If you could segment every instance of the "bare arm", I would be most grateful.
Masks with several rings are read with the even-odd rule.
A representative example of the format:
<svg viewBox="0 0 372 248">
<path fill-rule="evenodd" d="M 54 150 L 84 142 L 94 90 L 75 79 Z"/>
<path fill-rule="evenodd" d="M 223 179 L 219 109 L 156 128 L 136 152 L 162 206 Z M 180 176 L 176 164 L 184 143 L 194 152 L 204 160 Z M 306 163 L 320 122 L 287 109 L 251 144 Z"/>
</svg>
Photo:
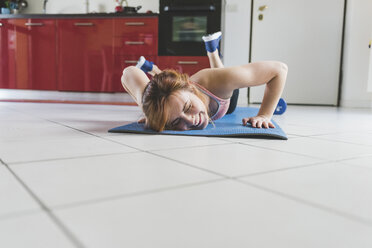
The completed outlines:
<svg viewBox="0 0 372 248">
<path fill-rule="evenodd" d="M 247 122 L 251 122 L 253 127 L 261 127 L 262 125 L 265 127 L 274 127 L 270 120 L 284 88 L 288 69 L 284 63 L 273 61 L 266 61 L 264 62 L 257 62 L 241 66 L 215 69 L 206 69 L 199 72 L 192 76 L 191 79 L 201 83 L 218 96 L 225 98 L 229 97 L 234 89 L 261 85 L 266 84 L 265 92 L 259 112 L 256 118 L 244 118 L 243 121 L 244 126 Z"/>
</svg>

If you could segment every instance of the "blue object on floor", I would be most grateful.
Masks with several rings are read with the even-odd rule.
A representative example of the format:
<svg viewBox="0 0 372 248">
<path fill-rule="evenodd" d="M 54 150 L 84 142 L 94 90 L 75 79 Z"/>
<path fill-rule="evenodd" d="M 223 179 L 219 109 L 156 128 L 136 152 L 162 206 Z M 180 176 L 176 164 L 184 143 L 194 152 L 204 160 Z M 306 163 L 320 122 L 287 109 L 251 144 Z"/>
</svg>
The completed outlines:
<svg viewBox="0 0 372 248">
<path fill-rule="evenodd" d="M 276 108 L 274 112 L 274 115 L 279 115 L 283 114 L 286 110 L 287 106 L 287 104 L 283 98 L 280 98 Z"/>
<path fill-rule="evenodd" d="M 280 128 L 278 124 L 272 121 L 276 128 L 253 128 L 249 123 L 246 127 L 242 125 L 242 118 L 255 116 L 258 112 L 258 108 L 242 107 L 237 107 L 235 111 L 231 114 L 226 115 L 222 118 L 213 122 L 215 123 L 215 127 L 210 123 L 206 128 L 202 130 L 198 130 L 176 131 L 166 130 L 162 132 L 156 132 L 150 129 L 146 129 L 143 123 L 140 124 L 136 122 L 122 126 L 117 127 L 109 130 L 109 132 L 118 133 L 130 133 L 153 134 L 176 135 L 201 136 L 224 137 L 236 137 L 247 138 L 251 137 L 258 138 L 273 138 L 286 140 L 288 139 L 284 131 Z"/>
</svg>

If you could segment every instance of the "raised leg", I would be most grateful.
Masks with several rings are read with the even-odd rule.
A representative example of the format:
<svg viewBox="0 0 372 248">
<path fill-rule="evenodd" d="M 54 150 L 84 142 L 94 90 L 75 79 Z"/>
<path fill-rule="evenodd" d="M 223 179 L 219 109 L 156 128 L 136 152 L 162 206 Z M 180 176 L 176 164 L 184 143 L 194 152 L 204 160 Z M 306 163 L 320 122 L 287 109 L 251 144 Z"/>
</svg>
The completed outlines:
<svg viewBox="0 0 372 248">
<path fill-rule="evenodd" d="M 212 68 L 224 68 L 224 66 L 221 60 L 219 55 L 219 51 L 216 49 L 215 51 L 211 53 L 212 52 L 207 52 L 207 55 L 209 59 L 211 69 Z"/>
<path fill-rule="evenodd" d="M 162 72 L 153 62 L 146 60 L 144 56 L 141 56 L 138 61 L 136 67 L 140 69 L 145 73 L 147 73 L 153 76 Z"/>
</svg>

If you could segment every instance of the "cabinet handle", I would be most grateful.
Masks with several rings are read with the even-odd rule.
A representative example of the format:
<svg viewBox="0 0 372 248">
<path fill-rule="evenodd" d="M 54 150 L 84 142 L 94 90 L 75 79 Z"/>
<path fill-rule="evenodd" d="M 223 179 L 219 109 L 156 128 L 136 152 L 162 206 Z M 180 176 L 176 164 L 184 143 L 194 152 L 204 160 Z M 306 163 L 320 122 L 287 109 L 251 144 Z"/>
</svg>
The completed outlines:
<svg viewBox="0 0 372 248">
<path fill-rule="evenodd" d="M 143 45 L 146 44 L 142 41 L 126 41 L 125 44 L 128 45 Z"/>
<path fill-rule="evenodd" d="M 25 26 L 44 26 L 44 24 L 42 23 L 25 23 Z"/>
<path fill-rule="evenodd" d="M 143 26 L 146 24 L 143 22 L 126 22 L 125 25 L 128 26 Z"/>
<path fill-rule="evenodd" d="M 95 24 L 91 23 L 74 23 L 75 26 L 92 26 Z"/>
<path fill-rule="evenodd" d="M 139 61 L 135 60 L 125 60 L 124 62 L 128 64 L 135 64 Z"/>
<path fill-rule="evenodd" d="M 198 64 L 198 61 L 178 61 L 178 64 L 183 65 L 193 65 Z"/>
</svg>

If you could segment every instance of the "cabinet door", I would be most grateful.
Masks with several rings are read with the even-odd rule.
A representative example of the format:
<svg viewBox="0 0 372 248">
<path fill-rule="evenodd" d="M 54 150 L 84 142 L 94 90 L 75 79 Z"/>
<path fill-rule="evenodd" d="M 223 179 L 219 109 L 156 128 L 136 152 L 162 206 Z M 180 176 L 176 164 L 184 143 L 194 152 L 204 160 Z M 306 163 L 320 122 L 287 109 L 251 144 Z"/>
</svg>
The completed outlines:
<svg viewBox="0 0 372 248">
<path fill-rule="evenodd" d="M 14 89 L 16 88 L 15 75 L 15 31 L 14 24 L 10 23 L 8 19 L 0 19 L 0 88 L 7 88 Z"/>
<path fill-rule="evenodd" d="M 105 78 L 113 64 L 112 35 L 112 19 L 75 19 L 71 20 L 57 20 L 58 43 L 57 47 L 58 55 L 58 89 L 64 91 L 91 91 L 99 92 L 107 88 Z"/>
<path fill-rule="evenodd" d="M 15 62 L 16 74 L 16 88 L 21 89 L 52 90 L 56 90 L 56 53 L 55 48 L 56 44 L 55 35 L 55 20 L 39 19 L 16 19 L 11 21 L 15 24 L 16 42 Z"/>
<path fill-rule="evenodd" d="M 186 73 L 191 76 L 197 72 L 202 69 L 209 68 L 210 68 L 210 66 L 209 61 L 207 56 L 159 56 L 158 59 L 158 66 L 161 70 L 168 69 L 174 69 L 182 73 Z"/>
<path fill-rule="evenodd" d="M 254 0 L 251 58 L 252 62 L 264 60 L 277 60 L 285 62 L 289 68 L 288 77 L 283 96 L 288 103 L 299 104 L 314 104 L 337 105 L 339 78 L 344 7 L 344 1 L 336 0 L 315 0 L 311 1 L 305 0 L 294 1 L 290 0 L 267 0 L 263 2 Z M 261 102 L 264 94 L 264 86 L 250 88 L 250 102 Z"/>
</svg>

